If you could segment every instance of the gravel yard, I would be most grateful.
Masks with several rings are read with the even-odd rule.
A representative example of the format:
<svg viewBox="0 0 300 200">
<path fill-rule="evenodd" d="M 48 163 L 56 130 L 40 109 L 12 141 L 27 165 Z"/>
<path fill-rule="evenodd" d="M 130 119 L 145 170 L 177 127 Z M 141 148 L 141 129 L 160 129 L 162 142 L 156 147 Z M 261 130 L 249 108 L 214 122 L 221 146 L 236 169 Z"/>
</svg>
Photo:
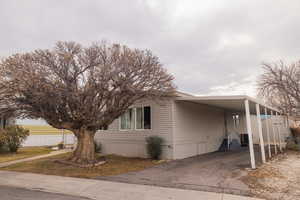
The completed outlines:
<svg viewBox="0 0 300 200">
<path fill-rule="evenodd" d="M 249 187 L 252 193 L 257 197 L 263 198 L 271 200 L 293 200 L 300 199 L 300 153 L 298 152 L 289 151 L 275 157 L 274 159 L 267 163 L 261 166 L 256 170 L 248 172 L 248 176 L 244 176 L 243 180 Z"/>
</svg>

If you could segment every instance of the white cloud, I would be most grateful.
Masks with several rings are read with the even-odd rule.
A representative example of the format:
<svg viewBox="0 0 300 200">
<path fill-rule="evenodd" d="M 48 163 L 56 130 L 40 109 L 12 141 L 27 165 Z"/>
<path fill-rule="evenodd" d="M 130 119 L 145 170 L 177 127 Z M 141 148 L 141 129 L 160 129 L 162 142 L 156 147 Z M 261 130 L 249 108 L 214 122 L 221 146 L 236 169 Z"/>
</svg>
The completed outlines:
<svg viewBox="0 0 300 200">
<path fill-rule="evenodd" d="M 256 88 L 256 77 L 254 76 L 250 77 L 248 77 L 243 80 L 235 80 L 234 76 L 232 80 L 230 83 L 220 86 L 214 86 L 210 88 L 210 92 L 204 95 L 246 95 L 254 97 L 256 97 L 257 93 Z"/>
<path fill-rule="evenodd" d="M 51 48 L 57 40 L 73 40 L 85 44 L 95 41 L 105 39 L 114 42 L 120 42 L 134 47 L 151 49 L 160 59 L 165 66 L 176 78 L 175 82 L 181 90 L 198 94 L 230 94 L 245 93 L 251 95 L 255 94 L 255 78 L 261 73 L 260 66 L 263 61 L 271 62 L 283 59 L 287 61 L 294 61 L 299 58 L 300 47 L 298 43 L 300 32 L 300 4 L 299 0 L 279 1 L 267 0 L 263 1 L 257 0 L 250 1 L 242 0 L 225 1 L 213 0 L 206 0 L 202 1 L 192 0 L 183 1 L 179 0 L 138 0 L 134 1 L 114 0 L 104 0 L 94 1 L 78 0 L 74 1 L 64 0 L 27 0 L 21 4 L 19 0 L 0 0 L 0 25 L 1 29 L 0 48 L 0 57 L 9 55 L 13 53 L 28 51 L 38 48 Z M 247 77 L 254 77 L 252 81 L 247 81 Z"/>
</svg>

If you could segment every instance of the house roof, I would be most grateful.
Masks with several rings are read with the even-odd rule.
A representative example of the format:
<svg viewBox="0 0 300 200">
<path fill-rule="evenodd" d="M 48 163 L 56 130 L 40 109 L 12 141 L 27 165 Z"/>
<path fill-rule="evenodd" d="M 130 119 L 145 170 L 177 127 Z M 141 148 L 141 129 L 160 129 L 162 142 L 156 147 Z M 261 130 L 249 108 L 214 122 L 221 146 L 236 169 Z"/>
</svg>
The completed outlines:
<svg viewBox="0 0 300 200">
<path fill-rule="evenodd" d="M 269 113 L 270 115 L 270 111 L 276 112 L 280 112 L 278 110 L 269 106 L 265 104 L 260 100 L 250 97 L 246 95 L 231 95 L 229 96 L 184 96 L 178 97 L 174 100 L 177 101 L 183 101 L 197 103 L 203 104 L 216 107 L 235 112 L 244 112 L 245 110 L 245 100 L 249 100 L 249 109 L 251 114 L 256 114 L 256 104 L 260 104 L 260 110 L 261 114 L 264 114 L 264 109 L 267 108 L 268 115 Z"/>
</svg>

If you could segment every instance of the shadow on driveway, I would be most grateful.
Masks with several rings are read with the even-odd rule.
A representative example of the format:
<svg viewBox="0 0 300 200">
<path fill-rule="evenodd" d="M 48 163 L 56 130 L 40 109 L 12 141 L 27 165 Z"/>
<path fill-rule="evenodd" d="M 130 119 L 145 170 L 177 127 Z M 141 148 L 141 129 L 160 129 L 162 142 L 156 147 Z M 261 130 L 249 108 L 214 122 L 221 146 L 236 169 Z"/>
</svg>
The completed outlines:
<svg viewBox="0 0 300 200">
<path fill-rule="evenodd" d="M 97 177 L 96 179 L 129 183 L 136 184 L 154 185 L 158 186 L 197 190 L 213 192 L 221 192 L 240 195 L 250 195 L 249 187 L 241 181 L 242 177 L 247 175 L 247 171 L 244 169 L 250 167 L 250 159 L 248 147 L 242 149 L 237 152 L 216 152 L 183 159 L 170 161 L 141 171 L 128 173 L 114 176 Z M 257 147 L 256 149 L 256 158 L 258 164 L 260 157 Z"/>
</svg>

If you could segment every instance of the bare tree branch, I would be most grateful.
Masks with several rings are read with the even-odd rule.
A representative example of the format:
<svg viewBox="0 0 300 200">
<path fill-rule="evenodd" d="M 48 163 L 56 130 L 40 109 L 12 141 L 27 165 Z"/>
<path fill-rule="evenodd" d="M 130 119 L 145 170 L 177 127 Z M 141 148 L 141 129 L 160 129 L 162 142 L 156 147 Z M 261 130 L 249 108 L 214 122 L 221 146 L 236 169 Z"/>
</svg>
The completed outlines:
<svg viewBox="0 0 300 200">
<path fill-rule="evenodd" d="M 277 63 L 263 63 L 264 73 L 260 77 L 258 82 L 259 90 L 259 95 L 265 98 L 272 106 L 276 107 L 284 113 L 290 115 L 296 115 L 299 108 L 300 96 L 300 62 L 292 63 L 288 65 L 283 62 L 282 60 Z"/>
<path fill-rule="evenodd" d="M 143 98 L 155 98 L 174 94 L 175 88 L 172 82 L 173 78 L 162 66 L 157 57 L 152 54 L 150 50 L 144 50 L 132 49 L 118 44 L 96 43 L 88 47 L 84 47 L 74 42 L 58 42 L 53 50 L 36 50 L 30 53 L 18 54 L 9 57 L 3 60 L 0 65 L 0 113 L 14 113 L 19 116 L 33 118 L 42 118 L 54 127 L 61 129 L 67 129 L 73 131 L 79 141 L 86 136 L 83 135 L 89 134 L 94 135 L 95 131 L 109 125 L 115 119 L 125 112 L 134 102 Z M 78 145 L 81 151 L 86 148 L 87 143 Z M 86 160 L 90 160 L 79 156 L 79 161 Z"/>
</svg>

